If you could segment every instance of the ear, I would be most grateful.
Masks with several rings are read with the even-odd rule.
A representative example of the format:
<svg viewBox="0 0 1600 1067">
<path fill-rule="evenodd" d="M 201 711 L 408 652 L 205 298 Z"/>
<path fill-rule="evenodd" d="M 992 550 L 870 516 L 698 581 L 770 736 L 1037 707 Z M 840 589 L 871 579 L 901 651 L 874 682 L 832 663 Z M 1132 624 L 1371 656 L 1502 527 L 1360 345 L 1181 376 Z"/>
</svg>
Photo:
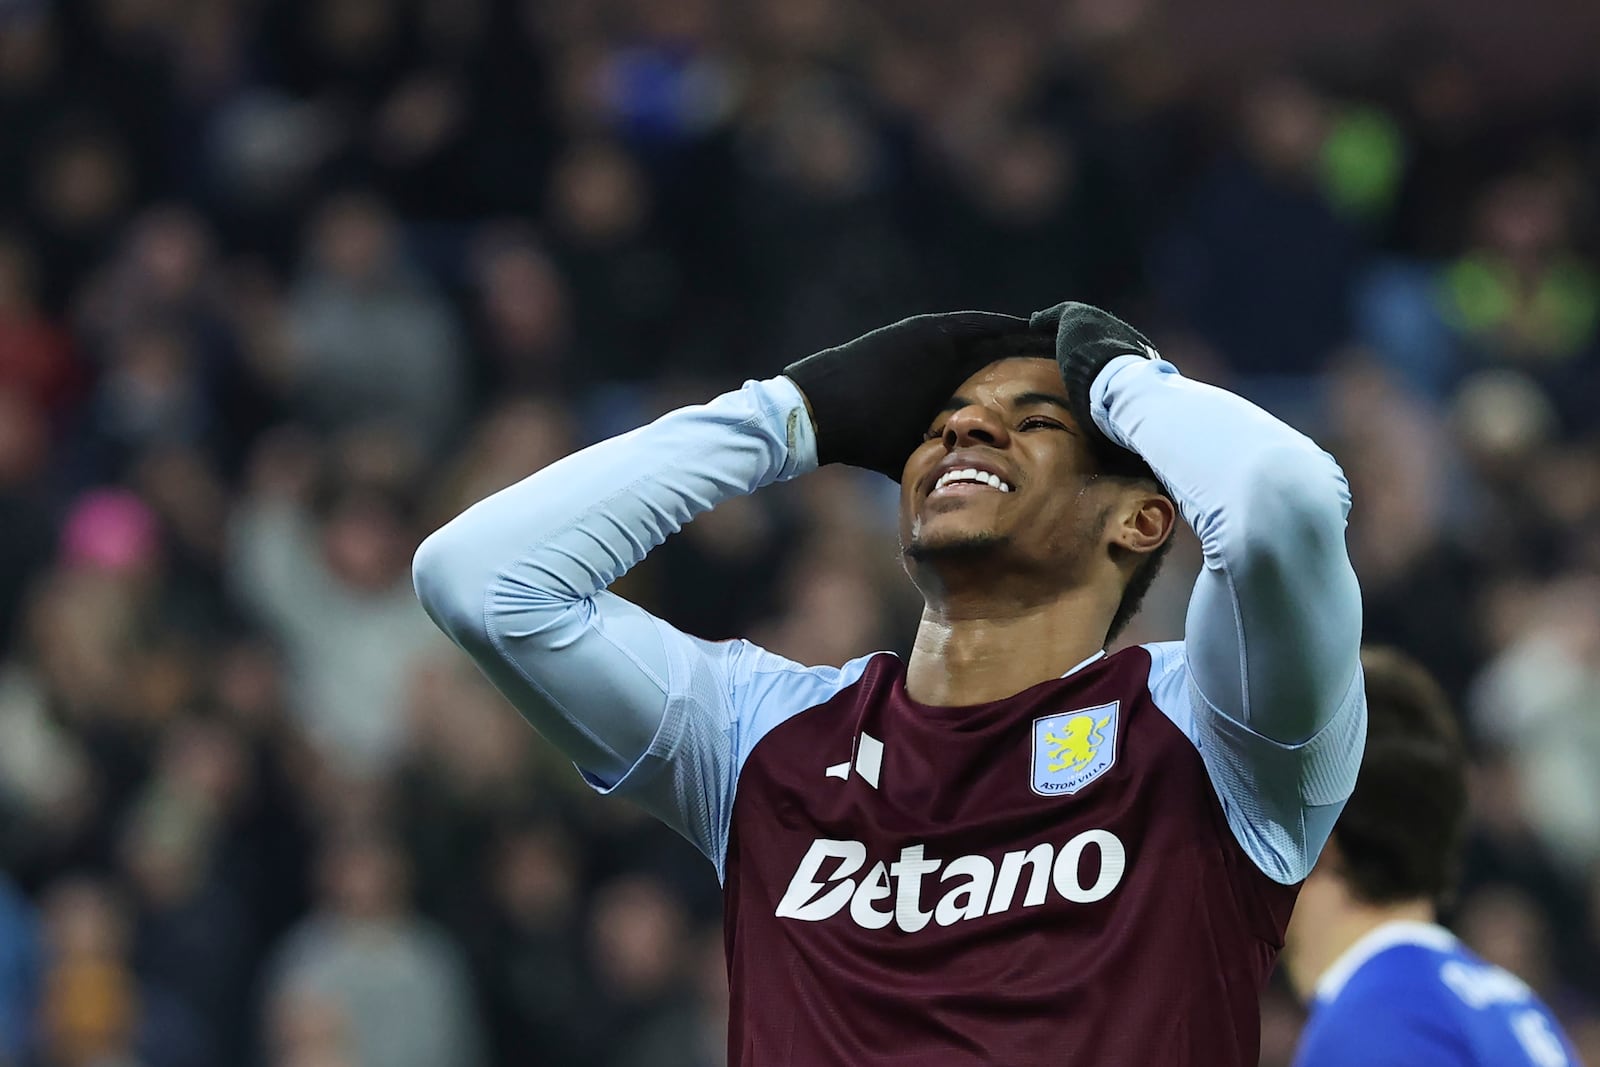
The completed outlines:
<svg viewBox="0 0 1600 1067">
<path fill-rule="evenodd" d="M 1177 516 L 1175 505 L 1168 497 L 1145 486 L 1132 486 L 1126 494 L 1117 513 L 1119 517 L 1111 531 L 1111 543 L 1136 555 L 1146 555 L 1159 549 L 1169 538 L 1174 530 Z"/>
</svg>

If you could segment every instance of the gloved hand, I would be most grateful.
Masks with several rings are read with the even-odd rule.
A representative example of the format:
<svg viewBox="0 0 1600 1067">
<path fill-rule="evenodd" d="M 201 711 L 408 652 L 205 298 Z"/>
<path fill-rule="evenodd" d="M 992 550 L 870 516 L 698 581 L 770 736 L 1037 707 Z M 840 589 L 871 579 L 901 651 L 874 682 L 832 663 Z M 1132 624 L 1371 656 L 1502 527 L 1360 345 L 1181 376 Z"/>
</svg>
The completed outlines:
<svg viewBox="0 0 1600 1067">
<path fill-rule="evenodd" d="M 905 462 L 921 441 L 936 412 L 967 377 L 1004 354 L 1007 341 L 1030 334 L 1028 321 L 1012 315 L 970 311 L 916 316 L 879 329 L 837 347 L 824 350 L 789 365 L 784 372 L 805 394 L 815 423 L 819 463 L 843 463 L 877 471 L 899 481 Z"/>
<path fill-rule="evenodd" d="M 1053 332 L 1056 338 L 1056 357 L 1074 417 L 1094 453 L 1110 474 L 1149 476 L 1149 471 L 1143 460 L 1106 437 L 1093 419 L 1090 402 L 1091 387 L 1096 377 L 1110 361 L 1122 355 L 1131 354 L 1146 358 L 1161 358 L 1155 348 L 1142 333 L 1108 312 L 1084 303 L 1068 301 L 1031 315 L 1030 327 Z"/>
</svg>

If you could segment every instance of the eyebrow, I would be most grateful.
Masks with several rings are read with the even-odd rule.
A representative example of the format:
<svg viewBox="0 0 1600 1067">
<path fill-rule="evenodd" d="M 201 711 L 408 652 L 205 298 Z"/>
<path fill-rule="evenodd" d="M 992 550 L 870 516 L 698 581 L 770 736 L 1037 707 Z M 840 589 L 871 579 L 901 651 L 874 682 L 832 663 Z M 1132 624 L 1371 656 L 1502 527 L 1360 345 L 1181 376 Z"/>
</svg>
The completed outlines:
<svg viewBox="0 0 1600 1067">
<path fill-rule="evenodd" d="M 1067 400 L 1059 395 L 1037 391 L 1027 391 L 1019 394 L 1009 400 L 1009 406 L 1013 408 L 1030 407 L 1044 405 L 1052 405 L 1070 414 L 1071 410 Z M 971 405 L 977 402 L 969 398 L 957 395 L 953 397 L 937 414 L 941 416 Z"/>
</svg>

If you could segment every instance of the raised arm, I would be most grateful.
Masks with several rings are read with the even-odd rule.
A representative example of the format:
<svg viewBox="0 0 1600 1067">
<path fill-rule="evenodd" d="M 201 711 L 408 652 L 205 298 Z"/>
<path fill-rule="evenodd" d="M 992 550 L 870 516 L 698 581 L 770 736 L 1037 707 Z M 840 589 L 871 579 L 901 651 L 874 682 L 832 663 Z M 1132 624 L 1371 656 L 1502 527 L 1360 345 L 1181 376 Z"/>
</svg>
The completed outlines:
<svg viewBox="0 0 1600 1067">
<path fill-rule="evenodd" d="M 708 643 L 686 635 L 604 589 L 685 523 L 725 499 L 812 470 L 820 460 L 885 469 L 912 448 L 930 409 L 961 376 L 972 345 L 1015 328 L 1020 319 L 984 313 L 960 312 L 911 318 L 790 365 L 785 377 L 750 383 L 705 405 L 672 412 L 651 425 L 583 450 L 473 506 L 428 539 L 417 552 L 413 573 L 418 595 L 429 614 L 538 730 L 575 761 L 596 789 L 624 792 L 700 846 L 721 867 L 733 790 L 742 761 L 763 734 L 782 719 L 821 703 L 861 674 L 865 659 L 839 669 L 802 667 L 743 642 Z"/>
<path fill-rule="evenodd" d="M 734 643 L 712 644 L 689 637 L 604 589 L 685 523 L 720 501 L 799 474 L 815 464 L 815 451 L 802 397 L 791 381 L 760 381 L 574 454 L 469 508 L 422 543 L 414 562 L 416 592 L 430 617 L 467 653 L 527 720 L 580 767 L 592 784 L 606 792 L 630 780 L 639 801 L 718 859 L 719 798 L 730 791 L 739 677 L 753 650 Z"/>
<path fill-rule="evenodd" d="M 1283 883 L 1297 881 L 1308 873 L 1356 779 L 1364 737 L 1365 704 L 1360 672 L 1361 602 L 1343 537 L 1351 496 L 1337 462 L 1308 438 L 1235 394 L 1182 377 L 1170 363 L 1137 354 L 1112 359 L 1095 377 L 1090 393 L 1091 412 L 1102 433 L 1149 464 L 1201 541 L 1205 566 L 1193 590 L 1181 652 L 1187 671 L 1167 674 L 1168 703 L 1180 700 L 1235 834 L 1265 872 Z"/>
<path fill-rule="evenodd" d="M 1190 604 L 1184 647 L 1198 687 L 1212 705 L 1259 735 L 1284 744 L 1298 744 L 1318 733 L 1344 705 L 1358 672 L 1361 618 L 1359 588 L 1345 548 L 1345 523 L 1350 505 L 1349 487 L 1337 463 L 1311 440 L 1240 397 L 1210 385 L 1185 379 L 1167 362 L 1125 355 L 1105 367 L 1091 392 L 1097 424 L 1116 442 L 1135 451 L 1151 466 L 1200 540 L 1206 564 Z"/>
</svg>

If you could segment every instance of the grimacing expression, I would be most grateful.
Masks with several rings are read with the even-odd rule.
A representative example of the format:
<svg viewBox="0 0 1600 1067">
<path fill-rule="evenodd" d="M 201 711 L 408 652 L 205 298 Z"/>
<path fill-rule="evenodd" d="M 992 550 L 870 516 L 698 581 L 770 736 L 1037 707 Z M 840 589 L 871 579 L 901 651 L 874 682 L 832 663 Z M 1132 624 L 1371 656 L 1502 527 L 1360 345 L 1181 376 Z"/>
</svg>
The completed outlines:
<svg viewBox="0 0 1600 1067">
<path fill-rule="evenodd" d="M 930 423 L 926 439 L 908 458 L 901 480 L 900 540 L 911 560 L 931 559 L 945 554 L 993 549 L 1021 562 L 1068 564 L 1098 538 L 1107 518 L 1088 493 L 1096 463 L 1069 410 L 1066 392 L 1054 359 L 1014 358 L 994 362 L 967 379 Z"/>
</svg>

